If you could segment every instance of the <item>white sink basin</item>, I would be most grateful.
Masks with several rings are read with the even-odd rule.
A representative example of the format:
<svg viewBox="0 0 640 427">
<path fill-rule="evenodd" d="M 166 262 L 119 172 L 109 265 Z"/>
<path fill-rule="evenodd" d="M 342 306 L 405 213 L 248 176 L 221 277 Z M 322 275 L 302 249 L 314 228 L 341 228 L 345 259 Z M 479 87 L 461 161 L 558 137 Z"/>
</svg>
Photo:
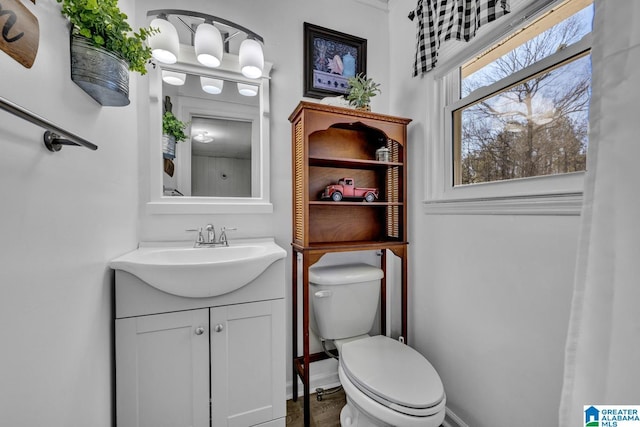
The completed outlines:
<svg viewBox="0 0 640 427">
<path fill-rule="evenodd" d="M 111 268 L 128 272 L 154 287 L 165 292 L 179 296 L 197 298 L 212 297 L 228 293 L 240 288 L 251 282 L 261 274 L 274 262 L 286 256 L 286 251 L 270 240 L 261 240 L 257 241 L 232 241 L 229 247 L 195 248 L 186 245 L 180 246 L 143 246 L 110 262 Z"/>
</svg>

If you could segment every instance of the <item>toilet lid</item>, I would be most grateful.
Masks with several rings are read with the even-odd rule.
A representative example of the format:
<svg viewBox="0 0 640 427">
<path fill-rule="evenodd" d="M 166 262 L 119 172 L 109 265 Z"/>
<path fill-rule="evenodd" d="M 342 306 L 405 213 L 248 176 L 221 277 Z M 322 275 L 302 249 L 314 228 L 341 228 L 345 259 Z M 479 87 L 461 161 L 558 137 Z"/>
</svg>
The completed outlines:
<svg viewBox="0 0 640 427">
<path fill-rule="evenodd" d="M 431 408 L 441 403 L 445 396 L 441 379 L 433 367 L 420 353 L 408 346 L 385 336 L 375 336 L 345 343 L 340 354 L 340 362 L 345 373 L 354 385 L 370 397 L 381 403 L 389 402 L 389 405 L 400 411 L 409 413 L 411 408 L 418 410 Z M 416 415 L 426 411 L 417 411 Z M 400 409 L 405 407 L 407 411 Z"/>
</svg>

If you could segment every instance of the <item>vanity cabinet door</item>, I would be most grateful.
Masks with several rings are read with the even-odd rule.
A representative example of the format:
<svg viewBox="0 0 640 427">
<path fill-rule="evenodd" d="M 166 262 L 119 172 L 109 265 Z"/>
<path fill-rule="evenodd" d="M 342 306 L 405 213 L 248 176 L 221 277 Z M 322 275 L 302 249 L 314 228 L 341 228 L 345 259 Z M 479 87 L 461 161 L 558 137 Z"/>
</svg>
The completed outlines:
<svg viewBox="0 0 640 427">
<path fill-rule="evenodd" d="M 173 427 L 178 426 L 209 427 L 209 309 L 194 310 L 128 318 L 116 319 L 116 377 L 117 399 L 117 427 Z"/>
<path fill-rule="evenodd" d="M 211 376 L 212 398 L 212 426 L 245 427 L 279 419 L 283 427 L 286 414 L 285 379 L 285 338 L 284 299 L 211 308 Z"/>
</svg>

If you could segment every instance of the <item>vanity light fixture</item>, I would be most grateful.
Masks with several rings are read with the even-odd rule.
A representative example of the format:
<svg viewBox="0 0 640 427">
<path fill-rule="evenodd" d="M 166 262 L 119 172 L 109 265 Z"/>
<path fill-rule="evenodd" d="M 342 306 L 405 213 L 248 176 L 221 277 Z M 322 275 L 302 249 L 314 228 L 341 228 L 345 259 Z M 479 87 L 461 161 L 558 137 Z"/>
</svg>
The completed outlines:
<svg viewBox="0 0 640 427">
<path fill-rule="evenodd" d="M 241 95 L 246 96 L 256 96 L 258 93 L 258 86 L 256 86 L 248 84 L 238 82 L 237 85 L 238 91 Z"/>
<path fill-rule="evenodd" d="M 157 28 L 159 31 L 150 36 L 148 41 L 149 46 L 152 50 L 152 57 L 163 63 L 170 64 L 176 63 L 177 61 L 179 49 L 179 39 L 177 31 L 173 25 L 169 22 L 166 14 L 159 14 L 157 18 L 152 20 L 150 24 L 150 28 Z"/>
<path fill-rule="evenodd" d="M 186 73 L 179 72 L 167 70 L 162 70 L 162 80 L 168 84 L 176 86 L 180 86 L 185 84 L 186 78 Z"/>
<path fill-rule="evenodd" d="M 210 94 L 220 94 L 222 91 L 224 82 L 222 79 L 218 79 L 202 76 L 200 78 L 202 90 Z"/>
<path fill-rule="evenodd" d="M 257 79 L 261 77 L 264 67 L 263 38 L 249 29 L 224 19 L 203 13 L 184 10 L 170 9 L 160 9 L 147 12 L 147 17 L 156 16 L 150 23 L 151 28 L 159 28 L 159 33 L 154 34 L 149 40 L 153 57 L 160 62 L 167 64 L 175 63 L 178 59 L 179 44 L 177 31 L 175 27 L 168 19 L 173 18 L 183 24 L 194 34 L 193 41 L 197 60 L 205 66 L 214 68 L 220 66 L 224 51 L 223 46 L 232 38 L 242 34 L 246 37 L 240 46 L 238 54 L 241 72 L 246 78 Z M 218 26 L 236 31 L 224 39 Z M 191 18 L 191 25 L 185 21 L 183 17 Z M 202 20 L 194 29 L 198 20 Z"/>
</svg>

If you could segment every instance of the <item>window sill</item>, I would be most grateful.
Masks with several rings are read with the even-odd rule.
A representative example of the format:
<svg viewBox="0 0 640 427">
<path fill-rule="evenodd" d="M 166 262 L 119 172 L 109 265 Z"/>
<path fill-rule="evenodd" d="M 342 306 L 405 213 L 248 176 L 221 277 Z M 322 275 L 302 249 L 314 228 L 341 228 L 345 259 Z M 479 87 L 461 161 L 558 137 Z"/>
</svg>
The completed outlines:
<svg viewBox="0 0 640 427">
<path fill-rule="evenodd" d="M 583 197 L 582 192 L 569 193 L 504 197 L 490 197 L 486 198 L 430 200 L 423 202 L 423 214 L 428 215 L 522 215 L 577 216 L 581 215 Z"/>
</svg>

